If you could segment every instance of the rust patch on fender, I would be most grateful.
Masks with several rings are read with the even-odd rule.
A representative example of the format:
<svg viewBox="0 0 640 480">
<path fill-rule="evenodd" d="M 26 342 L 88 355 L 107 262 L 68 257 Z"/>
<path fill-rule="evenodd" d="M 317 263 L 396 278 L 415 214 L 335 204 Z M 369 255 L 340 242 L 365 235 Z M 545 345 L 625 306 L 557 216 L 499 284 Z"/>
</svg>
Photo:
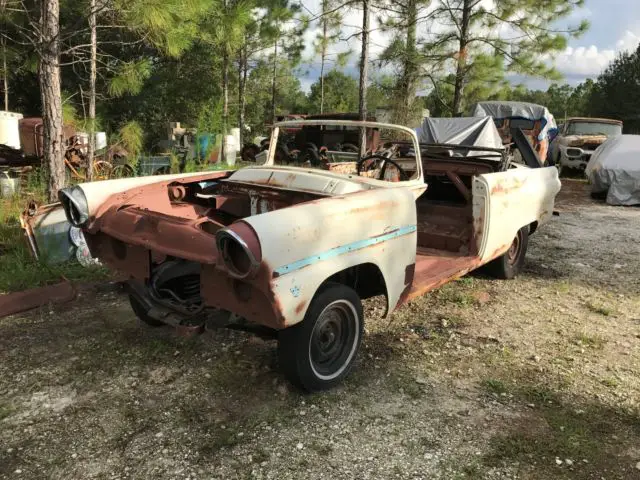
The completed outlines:
<svg viewBox="0 0 640 480">
<path fill-rule="evenodd" d="M 306 300 L 302 300 L 300 303 L 299 302 L 295 308 L 295 313 L 299 315 L 304 309 L 307 303 Z"/>
</svg>

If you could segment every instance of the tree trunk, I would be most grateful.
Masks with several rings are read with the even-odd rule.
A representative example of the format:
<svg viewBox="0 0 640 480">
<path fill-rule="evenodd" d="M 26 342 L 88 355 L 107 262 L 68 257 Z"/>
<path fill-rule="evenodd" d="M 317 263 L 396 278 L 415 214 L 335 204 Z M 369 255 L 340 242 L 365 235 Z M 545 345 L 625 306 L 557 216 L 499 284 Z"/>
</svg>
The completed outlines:
<svg viewBox="0 0 640 480">
<path fill-rule="evenodd" d="M 89 132 L 89 144 L 87 150 L 87 180 L 90 181 L 93 179 L 93 169 L 95 149 L 95 128 L 96 106 L 96 71 L 97 49 L 96 5 L 96 0 L 90 0 L 89 7 L 90 11 L 89 18 L 89 24 L 91 32 L 91 51 L 90 74 L 89 105 Z"/>
<path fill-rule="evenodd" d="M 223 54 L 223 110 L 222 114 L 223 134 L 222 147 L 221 151 L 222 159 L 225 160 L 225 136 L 227 135 L 228 123 L 228 106 L 229 74 L 229 56 L 227 51 L 225 47 Z"/>
<path fill-rule="evenodd" d="M 417 69 L 416 62 L 417 49 L 416 44 L 417 7 L 416 0 L 409 0 L 407 5 L 406 14 L 407 23 L 405 53 L 400 89 L 400 115 L 398 115 L 398 122 L 403 125 L 408 125 L 410 120 L 410 116 L 415 95 L 415 86 Z"/>
<path fill-rule="evenodd" d="M 368 0 L 362 0 L 363 13 L 362 34 L 362 43 L 360 67 L 359 92 L 359 116 L 360 120 L 367 120 L 367 107 L 366 102 L 368 73 L 369 51 L 369 9 Z M 367 135 L 366 127 L 361 128 L 360 155 L 364 155 L 367 149 L 366 141 Z"/>
<path fill-rule="evenodd" d="M 323 21 L 323 35 L 322 40 L 321 59 L 320 82 L 320 113 L 322 114 L 324 111 L 324 71 L 326 55 L 327 45 L 327 22 L 326 17 Z"/>
<path fill-rule="evenodd" d="M 471 0 L 464 0 L 463 5 L 463 10 L 462 21 L 460 27 L 459 47 L 456 71 L 454 90 L 454 96 L 452 108 L 452 116 L 461 116 L 462 97 L 463 97 L 466 72 L 467 47 L 468 45 L 469 31 L 471 8 Z"/>
<path fill-rule="evenodd" d="M 245 114 L 246 106 L 246 86 L 247 70 L 248 58 L 247 44 L 246 41 L 240 51 L 238 79 L 238 124 L 240 131 L 240 148 L 244 143 Z"/>
<path fill-rule="evenodd" d="M 40 24 L 40 43 L 39 80 L 42 104 L 42 113 L 44 128 L 44 162 L 48 175 L 48 199 L 52 202 L 57 201 L 58 190 L 64 187 L 65 181 L 63 121 L 62 110 L 59 57 L 59 0 L 42 0 Z"/>
<path fill-rule="evenodd" d="M 3 79 L 2 77 L 3 82 L 4 102 L 4 110 L 7 111 L 9 110 L 8 72 L 7 70 L 6 45 L 6 40 L 3 35 L 1 39 L 2 55 L 2 63 Z"/>
<path fill-rule="evenodd" d="M 276 39 L 274 46 L 273 74 L 272 83 L 272 89 L 271 110 L 272 122 L 276 122 L 276 97 L 277 89 L 276 78 L 277 64 L 278 40 Z"/>
</svg>

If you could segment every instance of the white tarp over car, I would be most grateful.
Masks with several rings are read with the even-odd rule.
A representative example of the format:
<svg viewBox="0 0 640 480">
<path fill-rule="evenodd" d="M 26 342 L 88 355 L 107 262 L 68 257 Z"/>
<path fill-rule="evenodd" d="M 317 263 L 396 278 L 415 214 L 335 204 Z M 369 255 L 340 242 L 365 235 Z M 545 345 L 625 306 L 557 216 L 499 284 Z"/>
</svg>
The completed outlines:
<svg viewBox="0 0 640 480">
<path fill-rule="evenodd" d="M 488 117 L 480 118 L 465 117 L 459 118 L 439 118 L 427 117 L 416 131 L 420 143 L 433 144 L 443 144 L 500 149 L 504 148 L 500 135 L 492 119 Z M 484 154 L 478 150 L 471 151 L 463 150 L 452 152 L 454 156 L 476 156 Z"/>
<path fill-rule="evenodd" d="M 543 140 L 552 132 L 557 131 L 557 126 L 553 116 L 546 107 L 536 104 L 524 102 L 508 101 L 486 101 L 484 102 L 478 102 L 475 106 L 472 113 L 473 117 L 484 117 L 489 116 L 495 119 L 516 118 L 523 118 L 529 120 L 541 120 L 543 125 L 538 140 Z"/>
<path fill-rule="evenodd" d="M 612 205 L 640 205 L 640 135 L 621 135 L 610 138 L 597 148 L 586 167 L 585 172 L 592 186 L 593 194 L 606 193 L 606 202 Z"/>
</svg>

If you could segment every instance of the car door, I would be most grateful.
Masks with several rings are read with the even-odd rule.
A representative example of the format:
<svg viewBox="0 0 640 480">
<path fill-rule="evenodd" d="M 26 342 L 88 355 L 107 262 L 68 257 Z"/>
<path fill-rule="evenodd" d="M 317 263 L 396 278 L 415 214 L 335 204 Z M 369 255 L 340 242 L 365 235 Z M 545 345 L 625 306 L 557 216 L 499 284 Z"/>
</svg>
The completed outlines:
<svg viewBox="0 0 640 480">
<path fill-rule="evenodd" d="M 561 187 L 556 167 L 533 168 L 519 167 L 507 171 L 480 175 L 475 177 L 473 183 L 473 207 L 475 236 L 478 254 L 483 264 L 507 251 L 520 228 L 532 226 L 536 227 L 549 221 L 553 214 L 555 198 Z"/>
</svg>

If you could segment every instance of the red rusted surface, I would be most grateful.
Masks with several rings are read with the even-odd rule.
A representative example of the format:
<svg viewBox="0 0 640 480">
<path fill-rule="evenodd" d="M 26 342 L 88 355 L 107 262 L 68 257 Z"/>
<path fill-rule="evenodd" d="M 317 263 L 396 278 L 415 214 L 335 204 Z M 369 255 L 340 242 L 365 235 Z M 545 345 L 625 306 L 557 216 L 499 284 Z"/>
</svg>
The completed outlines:
<svg viewBox="0 0 640 480">
<path fill-rule="evenodd" d="M 186 190 L 184 186 L 180 185 L 170 185 L 168 188 L 168 192 L 170 200 L 173 201 L 181 201 L 185 198 L 186 194 Z"/>
<path fill-rule="evenodd" d="M 307 304 L 307 302 L 306 300 L 302 300 L 297 304 L 295 308 L 295 312 L 296 314 L 300 314 L 304 309 Z"/>
<path fill-rule="evenodd" d="M 140 280 L 144 280 L 150 278 L 150 252 L 146 248 L 126 243 L 114 237 L 101 232 L 95 234 L 85 234 L 85 239 L 91 253 L 92 257 L 97 258 L 108 267 L 125 275 Z M 156 259 L 158 254 L 154 252 Z"/>
<path fill-rule="evenodd" d="M 511 193 L 522 188 L 524 184 L 525 180 L 521 180 L 517 178 L 510 178 L 505 180 L 499 181 L 492 187 L 491 192 L 492 195 L 506 195 Z"/>
<path fill-rule="evenodd" d="M 401 295 L 400 304 L 422 295 L 427 292 L 437 288 L 450 281 L 460 277 L 479 266 L 480 262 L 479 258 L 463 256 L 455 257 L 443 255 L 441 252 L 435 250 L 431 253 L 420 253 L 416 255 L 415 273 L 413 282 L 407 290 Z"/>
<path fill-rule="evenodd" d="M 223 268 L 210 265 L 203 266 L 201 273 L 201 295 L 205 305 L 230 311 L 252 322 L 277 329 L 283 328 L 285 324 L 281 308 L 271 288 L 271 270 L 263 263 L 255 278 L 245 281 L 236 280 L 230 277 Z M 239 286 L 244 287 L 239 292 Z"/>
<path fill-rule="evenodd" d="M 56 284 L 27 290 L 20 292 L 5 294 L 0 296 L 0 317 L 18 313 L 49 304 L 59 304 L 68 302 L 74 299 L 76 295 L 76 290 L 70 282 L 66 281 Z"/>
</svg>

